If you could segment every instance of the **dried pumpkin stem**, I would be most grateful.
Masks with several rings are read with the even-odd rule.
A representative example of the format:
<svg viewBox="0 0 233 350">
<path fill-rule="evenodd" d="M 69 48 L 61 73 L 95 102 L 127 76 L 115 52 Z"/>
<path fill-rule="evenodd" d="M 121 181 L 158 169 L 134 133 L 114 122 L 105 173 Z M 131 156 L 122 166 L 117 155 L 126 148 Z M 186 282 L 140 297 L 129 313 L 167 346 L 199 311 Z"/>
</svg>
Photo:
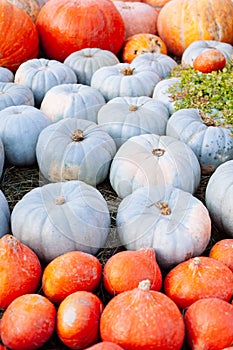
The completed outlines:
<svg viewBox="0 0 233 350">
<path fill-rule="evenodd" d="M 138 289 L 146 291 L 149 291 L 151 286 L 151 283 L 149 279 L 145 280 L 143 280 L 139 282 L 138 287 Z"/>
<path fill-rule="evenodd" d="M 66 201 L 64 196 L 57 196 L 54 200 L 55 204 L 57 205 L 61 205 L 65 203 Z"/>
<path fill-rule="evenodd" d="M 152 154 L 158 157 L 163 156 L 165 152 L 165 150 L 160 148 L 157 148 L 152 150 Z"/>
<path fill-rule="evenodd" d="M 130 105 L 129 108 L 130 111 L 134 111 L 138 110 L 138 106 L 134 105 Z"/>
<path fill-rule="evenodd" d="M 121 73 L 126 76 L 131 75 L 133 75 L 134 68 L 129 67 L 125 67 L 121 69 Z"/>
<path fill-rule="evenodd" d="M 73 141 L 78 142 L 82 141 L 84 138 L 84 132 L 82 130 L 78 129 L 74 131 L 71 138 L 72 138 Z"/>
<path fill-rule="evenodd" d="M 156 207 L 158 207 L 159 208 L 162 215 L 169 215 L 171 214 L 171 210 L 167 202 L 163 201 L 163 202 L 161 201 L 159 201 L 155 203 Z"/>
</svg>

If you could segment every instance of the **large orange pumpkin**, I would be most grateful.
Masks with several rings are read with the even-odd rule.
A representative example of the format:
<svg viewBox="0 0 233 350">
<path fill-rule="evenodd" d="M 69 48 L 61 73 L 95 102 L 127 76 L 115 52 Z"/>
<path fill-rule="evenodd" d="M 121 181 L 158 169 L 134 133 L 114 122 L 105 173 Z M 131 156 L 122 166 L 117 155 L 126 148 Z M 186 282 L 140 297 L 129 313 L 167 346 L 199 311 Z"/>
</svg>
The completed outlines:
<svg viewBox="0 0 233 350">
<path fill-rule="evenodd" d="M 96 47 L 108 50 L 116 54 L 120 49 L 124 41 L 125 29 L 123 20 L 119 12 L 114 4 L 111 0 L 49 0 L 42 8 L 37 18 L 36 24 L 39 32 L 40 41 L 42 49 L 48 58 L 62 61 L 73 52 L 89 47 L 90 48 Z"/>
<path fill-rule="evenodd" d="M 21 9 L 4 0 L 0 0 L 0 66 L 3 66 L 13 71 L 16 71 L 20 64 L 29 59 L 36 58 L 39 52 L 39 40 L 37 30 L 35 25 L 29 16 Z"/>
<path fill-rule="evenodd" d="M 6 0 L 21 9 L 29 15 L 33 22 L 35 22 L 37 17 L 39 13 L 41 8 L 39 2 L 36 0 Z"/>
<path fill-rule="evenodd" d="M 177 56 L 181 56 L 183 52 L 188 46 L 188 45 L 197 40 L 215 40 L 228 43 L 233 44 L 233 0 L 172 0 L 165 4 L 159 13 L 157 21 L 157 26 L 158 34 L 165 43 L 169 52 Z"/>
</svg>

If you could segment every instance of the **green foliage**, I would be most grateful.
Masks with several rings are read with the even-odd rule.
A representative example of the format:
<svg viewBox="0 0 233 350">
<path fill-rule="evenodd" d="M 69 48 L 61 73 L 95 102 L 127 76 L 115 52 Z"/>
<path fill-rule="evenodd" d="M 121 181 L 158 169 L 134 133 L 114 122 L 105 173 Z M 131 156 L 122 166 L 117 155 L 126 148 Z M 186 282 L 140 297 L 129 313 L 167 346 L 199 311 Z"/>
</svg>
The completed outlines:
<svg viewBox="0 0 233 350">
<path fill-rule="evenodd" d="M 180 78 L 180 83 L 174 85 L 169 88 L 169 92 L 172 98 L 175 102 L 174 105 L 174 109 L 177 110 L 184 108 L 197 108 L 201 110 L 204 118 L 208 119 L 208 121 L 212 120 L 212 125 L 219 125 L 230 128 L 233 135 L 233 59 L 230 59 L 221 71 L 214 71 L 210 73 L 203 73 L 196 70 L 191 67 L 185 67 L 181 65 L 174 66 L 170 76 Z"/>
</svg>

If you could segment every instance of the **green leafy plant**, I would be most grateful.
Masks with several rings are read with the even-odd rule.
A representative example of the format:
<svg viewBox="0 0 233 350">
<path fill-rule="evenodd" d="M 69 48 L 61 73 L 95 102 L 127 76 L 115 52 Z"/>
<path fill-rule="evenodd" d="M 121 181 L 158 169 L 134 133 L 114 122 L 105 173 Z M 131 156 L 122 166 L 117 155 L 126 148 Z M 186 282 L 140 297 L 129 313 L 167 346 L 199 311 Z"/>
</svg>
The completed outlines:
<svg viewBox="0 0 233 350">
<path fill-rule="evenodd" d="M 180 82 L 175 84 L 169 88 L 170 97 L 175 101 L 174 105 L 174 109 L 177 110 L 184 108 L 197 108 L 201 110 L 201 116 L 208 125 L 222 126 L 230 128 L 233 136 L 233 58 L 228 61 L 223 69 L 218 71 L 213 71 L 210 73 L 203 73 L 198 71 L 191 67 L 182 66 L 181 64 L 174 67 L 171 72 L 171 77 L 180 77 Z"/>
</svg>

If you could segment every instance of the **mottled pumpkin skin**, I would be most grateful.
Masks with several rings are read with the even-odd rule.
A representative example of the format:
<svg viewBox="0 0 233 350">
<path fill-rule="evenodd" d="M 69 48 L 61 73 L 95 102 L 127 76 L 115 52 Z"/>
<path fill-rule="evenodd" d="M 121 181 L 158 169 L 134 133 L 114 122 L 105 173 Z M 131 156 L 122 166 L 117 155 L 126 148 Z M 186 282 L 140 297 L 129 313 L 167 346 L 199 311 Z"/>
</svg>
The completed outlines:
<svg viewBox="0 0 233 350">
<path fill-rule="evenodd" d="M 29 15 L 33 22 L 35 22 L 41 8 L 39 2 L 36 0 L 6 0 L 21 9 L 26 13 Z"/>
<path fill-rule="evenodd" d="M 209 253 L 209 256 L 215 259 L 219 260 L 228 266 L 232 271 L 233 273 L 233 238 L 225 238 L 227 239 L 222 239 L 215 243 L 212 247 Z"/>
<path fill-rule="evenodd" d="M 39 50 L 39 39 L 37 30 L 35 25 L 31 19 L 24 11 L 17 7 L 6 1 L 0 1 L 0 50 L 1 54 L 0 61 L 0 66 L 3 66 L 13 71 L 17 69 L 21 63 L 29 59 L 37 57 Z"/>
<path fill-rule="evenodd" d="M 216 49 L 207 49 L 196 57 L 193 63 L 193 65 L 194 69 L 199 71 L 203 73 L 211 73 L 212 71 L 216 71 L 221 70 L 225 67 L 226 63 L 226 59 L 223 53 Z"/>
<path fill-rule="evenodd" d="M 41 46 L 47 57 L 63 61 L 71 53 L 84 48 L 91 47 L 97 47 L 103 49 L 109 50 L 116 54 L 120 49 L 124 40 L 125 29 L 123 20 L 119 12 L 112 1 L 108 0 L 77 0 L 73 1 L 69 0 L 49 0 L 42 8 L 37 18 L 36 25 L 39 33 Z"/>
<path fill-rule="evenodd" d="M 173 0 L 164 5 L 159 14 L 157 24 L 158 34 L 165 43 L 169 52 L 180 57 L 188 45 L 197 40 L 216 40 L 228 43 L 233 44 L 233 2 L 230 0 L 222 0 L 218 1 L 212 0 Z"/>
</svg>

